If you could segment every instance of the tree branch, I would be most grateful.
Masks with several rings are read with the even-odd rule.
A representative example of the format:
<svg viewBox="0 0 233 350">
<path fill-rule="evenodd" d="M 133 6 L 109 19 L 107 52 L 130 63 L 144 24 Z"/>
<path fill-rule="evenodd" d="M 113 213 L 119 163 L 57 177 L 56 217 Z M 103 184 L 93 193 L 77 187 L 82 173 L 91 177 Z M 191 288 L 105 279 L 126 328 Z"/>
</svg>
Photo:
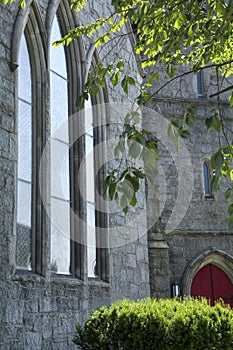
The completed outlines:
<svg viewBox="0 0 233 350">
<path fill-rule="evenodd" d="M 233 89 L 233 85 L 232 85 L 228 87 L 213 94 L 209 95 L 210 99 L 212 97 L 218 96 L 223 93 L 224 93 Z"/>
</svg>

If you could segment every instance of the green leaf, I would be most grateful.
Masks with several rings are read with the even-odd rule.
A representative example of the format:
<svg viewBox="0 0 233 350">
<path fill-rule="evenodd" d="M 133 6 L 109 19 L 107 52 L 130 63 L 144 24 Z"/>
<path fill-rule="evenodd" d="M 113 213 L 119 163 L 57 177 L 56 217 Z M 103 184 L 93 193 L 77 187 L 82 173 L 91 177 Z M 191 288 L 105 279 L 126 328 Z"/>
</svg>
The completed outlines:
<svg viewBox="0 0 233 350">
<path fill-rule="evenodd" d="M 88 0 L 73 0 L 71 3 L 70 7 L 72 8 L 70 9 L 75 9 L 76 11 L 80 11 L 84 6 L 87 1 Z"/>
<path fill-rule="evenodd" d="M 233 203 L 231 203 L 228 208 L 228 215 L 231 216 L 233 215 Z"/>
<path fill-rule="evenodd" d="M 195 118 L 196 108 L 192 107 L 189 107 L 185 113 L 184 118 L 185 123 L 191 128 L 193 128 L 196 122 L 196 116 Z"/>
<path fill-rule="evenodd" d="M 116 189 L 116 182 L 111 182 L 109 186 L 109 197 L 112 201 L 113 200 Z"/>
<path fill-rule="evenodd" d="M 221 169 L 222 166 L 224 162 L 224 159 L 221 148 L 220 150 L 219 150 L 215 153 L 212 155 L 211 160 L 211 165 L 212 169 Z"/>
<path fill-rule="evenodd" d="M 225 15 L 225 10 L 226 8 L 225 3 L 224 5 L 221 1 L 217 0 L 219 1 L 216 1 L 216 8 L 218 15 L 223 16 Z"/>
<path fill-rule="evenodd" d="M 229 98 L 230 104 L 230 106 L 233 106 L 233 92 L 232 92 Z"/>
<path fill-rule="evenodd" d="M 129 171 L 129 170 L 127 167 L 121 174 L 119 178 L 119 181 L 122 180 Z"/>
<path fill-rule="evenodd" d="M 120 199 L 120 205 L 126 215 L 127 211 L 128 213 L 128 201 L 125 195 L 123 194 Z"/>
<path fill-rule="evenodd" d="M 134 195 L 130 202 L 129 201 L 129 205 L 133 206 L 134 207 L 135 207 L 137 203 L 137 199 L 135 195 Z"/>
<path fill-rule="evenodd" d="M 131 142 L 129 148 L 129 156 L 133 158 L 134 159 L 138 158 L 141 152 L 141 146 L 138 142 L 132 141 Z"/>
<path fill-rule="evenodd" d="M 134 169 L 136 170 L 132 170 L 132 173 L 137 177 L 141 179 L 143 179 L 145 177 L 145 173 L 144 175 L 143 170 Z"/>
<path fill-rule="evenodd" d="M 206 117 L 205 123 L 207 127 L 207 135 L 210 129 L 211 128 L 212 128 L 219 132 L 221 129 L 221 125 L 222 125 L 217 113 L 214 113 L 213 115 L 207 118 Z"/>
<path fill-rule="evenodd" d="M 133 77 L 128 76 L 127 78 L 127 82 L 132 86 L 135 86 L 135 81 Z"/>
<path fill-rule="evenodd" d="M 228 219 L 228 230 L 232 232 L 233 230 L 233 215 L 231 215 Z"/>
<path fill-rule="evenodd" d="M 146 140 L 144 136 L 145 135 L 143 135 L 139 133 L 136 138 L 136 140 L 140 145 L 145 146 L 146 142 Z"/>
<path fill-rule="evenodd" d="M 171 124 L 175 126 L 175 127 L 179 129 L 182 128 L 182 124 L 180 120 L 178 119 L 173 119 L 171 122 Z"/>
<path fill-rule="evenodd" d="M 173 63 L 169 63 L 167 66 L 167 73 L 169 77 L 173 78 L 175 75 L 175 67 Z"/>
<path fill-rule="evenodd" d="M 232 188 L 228 188 L 226 192 L 225 191 L 225 196 L 226 200 L 229 200 L 232 194 Z"/>
<path fill-rule="evenodd" d="M 21 8 L 26 9 L 26 1 L 25 0 L 21 0 L 20 3 Z"/>
<path fill-rule="evenodd" d="M 106 177 L 103 182 L 103 190 L 104 196 L 107 192 L 107 190 L 110 184 L 111 177 L 110 176 L 110 175 Z"/>
<path fill-rule="evenodd" d="M 179 151 L 179 135 L 176 127 L 170 123 L 168 126 L 167 130 L 168 136 L 173 143 L 177 152 Z"/>
<path fill-rule="evenodd" d="M 144 163 L 146 176 L 148 176 L 147 173 L 148 169 L 154 169 L 156 165 L 156 159 L 153 154 L 153 153 L 146 149 L 144 149 L 141 155 L 142 160 L 143 158 Z"/>
<path fill-rule="evenodd" d="M 132 117 L 133 115 L 133 121 L 135 124 L 139 124 L 140 122 L 140 114 L 137 112 L 133 112 Z"/>
<path fill-rule="evenodd" d="M 123 67 L 124 69 L 125 61 L 125 60 L 121 60 L 119 61 L 118 61 L 116 66 L 120 71 Z"/>
<path fill-rule="evenodd" d="M 156 72 L 152 72 L 149 76 L 148 79 L 148 83 L 150 84 L 154 83 L 153 82 L 155 78 L 157 82 L 158 81 L 160 80 L 160 76 L 158 72 L 154 71 Z"/>
<path fill-rule="evenodd" d="M 128 81 L 126 76 L 125 76 L 122 81 L 121 84 L 124 91 L 128 96 Z"/>
<path fill-rule="evenodd" d="M 178 131 L 178 132 L 181 137 L 185 139 L 188 139 L 191 135 L 188 130 L 182 130 L 184 129 Z"/>
<path fill-rule="evenodd" d="M 120 72 L 119 70 L 115 72 L 115 74 L 114 72 L 110 78 L 110 80 L 113 86 L 116 86 L 118 84 L 120 77 Z"/>
<path fill-rule="evenodd" d="M 215 121 L 215 123 L 213 127 L 215 130 L 219 132 L 221 129 L 222 124 L 219 118 L 216 116 Z"/>
<path fill-rule="evenodd" d="M 218 176 L 214 175 L 213 175 L 211 179 L 211 189 L 215 192 L 219 191 L 220 187 L 220 180 Z"/>
<path fill-rule="evenodd" d="M 136 192 L 139 190 L 139 178 L 135 176 L 134 177 L 128 174 L 127 173 L 126 178 L 131 184 L 135 193 Z"/>
</svg>

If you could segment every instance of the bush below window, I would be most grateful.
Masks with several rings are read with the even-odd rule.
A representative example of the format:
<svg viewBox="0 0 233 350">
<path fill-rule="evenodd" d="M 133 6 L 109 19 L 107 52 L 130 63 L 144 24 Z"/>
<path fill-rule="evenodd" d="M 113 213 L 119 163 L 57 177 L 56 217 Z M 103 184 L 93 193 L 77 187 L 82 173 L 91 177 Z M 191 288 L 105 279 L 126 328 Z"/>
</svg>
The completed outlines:
<svg viewBox="0 0 233 350">
<path fill-rule="evenodd" d="M 233 312 L 229 307 L 217 302 L 214 307 L 209 306 L 208 301 L 204 299 L 185 299 L 161 299 L 159 300 L 147 299 L 136 302 L 132 302 L 128 300 L 123 300 L 109 307 L 104 306 L 93 312 L 89 319 L 83 327 L 77 326 L 77 334 L 74 342 L 84 350 L 90 349 L 97 350 L 208 350 L 233 350 Z"/>
</svg>

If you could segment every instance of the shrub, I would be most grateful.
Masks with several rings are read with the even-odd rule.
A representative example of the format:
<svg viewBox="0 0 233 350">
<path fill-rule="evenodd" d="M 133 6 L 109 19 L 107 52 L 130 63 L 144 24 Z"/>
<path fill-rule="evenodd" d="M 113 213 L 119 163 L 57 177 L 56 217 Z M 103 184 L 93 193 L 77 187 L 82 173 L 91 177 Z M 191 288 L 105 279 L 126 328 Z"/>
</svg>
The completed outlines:
<svg viewBox="0 0 233 350">
<path fill-rule="evenodd" d="M 210 307 L 206 299 L 185 299 L 145 299 L 137 302 L 125 300 L 116 303 L 109 307 L 104 306 L 93 312 L 89 319 L 83 327 L 77 326 L 77 334 L 74 342 L 84 350 L 90 349 L 97 350 L 208 350 L 233 350 L 233 311 L 228 307 L 219 302 L 214 307 Z"/>
</svg>

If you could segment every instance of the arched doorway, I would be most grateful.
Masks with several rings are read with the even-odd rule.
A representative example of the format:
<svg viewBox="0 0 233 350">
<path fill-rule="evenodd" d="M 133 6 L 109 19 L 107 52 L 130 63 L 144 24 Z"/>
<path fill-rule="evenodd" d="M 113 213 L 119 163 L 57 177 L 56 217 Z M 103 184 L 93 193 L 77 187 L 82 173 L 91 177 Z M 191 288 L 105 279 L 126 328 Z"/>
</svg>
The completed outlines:
<svg viewBox="0 0 233 350">
<path fill-rule="evenodd" d="M 228 302 L 233 309 L 233 285 L 230 279 L 225 272 L 215 265 L 210 263 L 203 267 L 198 271 L 193 279 L 191 286 L 191 296 L 200 296 L 207 297 L 210 301 L 211 305 L 214 305 L 214 302 L 220 298 L 222 298 L 226 304 Z"/>
</svg>

